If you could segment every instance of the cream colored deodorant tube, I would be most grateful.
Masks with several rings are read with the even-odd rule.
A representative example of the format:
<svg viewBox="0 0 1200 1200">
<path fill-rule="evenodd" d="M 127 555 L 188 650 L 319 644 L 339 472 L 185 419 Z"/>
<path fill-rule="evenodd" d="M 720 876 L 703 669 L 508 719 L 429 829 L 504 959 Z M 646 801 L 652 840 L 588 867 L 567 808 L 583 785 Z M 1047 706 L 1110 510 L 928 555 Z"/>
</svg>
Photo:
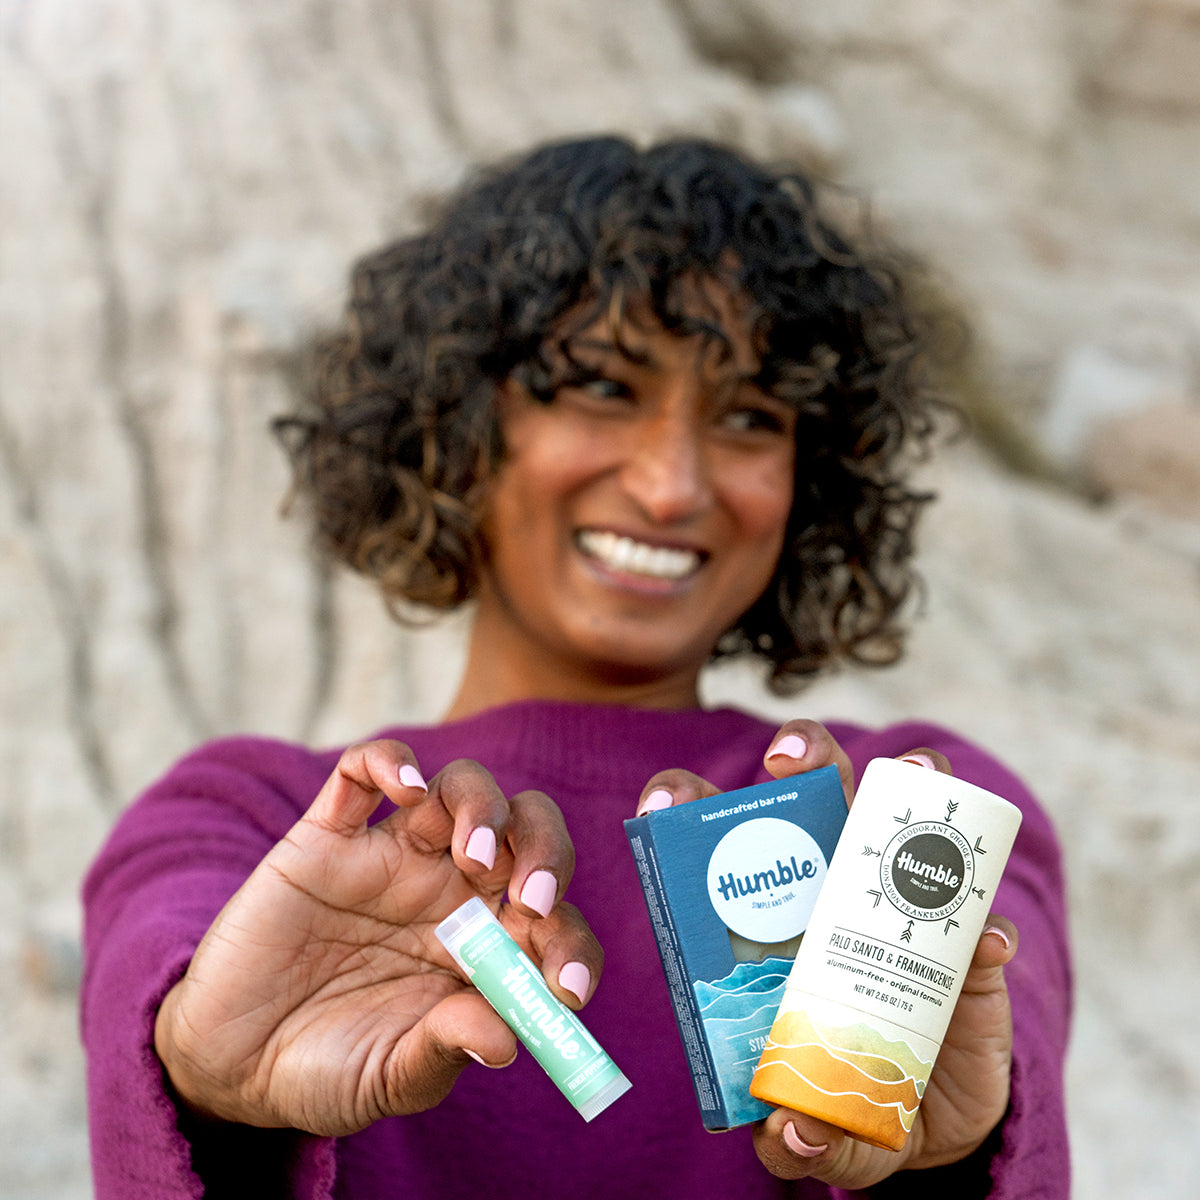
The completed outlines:
<svg viewBox="0 0 1200 1200">
<path fill-rule="evenodd" d="M 996 795 L 951 776 L 897 759 L 874 759 L 865 771 L 790 975 L 785 994 L 749 1089 L 755 1097 L 826 1120 L 865 1142 L 898 1151 L 909 1134 L 1020 824 L 1021 810 Z"/>
</svg>

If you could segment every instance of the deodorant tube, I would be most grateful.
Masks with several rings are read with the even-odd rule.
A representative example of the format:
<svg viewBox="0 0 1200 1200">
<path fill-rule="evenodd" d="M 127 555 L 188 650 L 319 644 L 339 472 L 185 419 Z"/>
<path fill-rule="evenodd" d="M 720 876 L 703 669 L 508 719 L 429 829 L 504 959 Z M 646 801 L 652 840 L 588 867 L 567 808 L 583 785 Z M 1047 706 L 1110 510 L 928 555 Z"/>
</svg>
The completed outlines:
<svg viewBox="0 0 1200 1200">
<path fill-rule="evenodd" d="M 783 999 L 749 1089 L 755 1097 L 823 1119 L 863 1141 L 896 1151 L 903 1146 L 914 1120 L 1020 824 L 1021 810 L 996 795 L 951 776 L 896 759 L 875 759 L 865 771 L 790 975 Z"/>
<path fill-rule="evenodd" d="M 467 976 L 510 1027 L 584 1119 L 590 1122 L 632 1085 L 585 1028 L 577 1015 L 555 996 L 536 967 L 482 900 L 475 896 L 438 924 L 435 934 Z"/>
</svg>

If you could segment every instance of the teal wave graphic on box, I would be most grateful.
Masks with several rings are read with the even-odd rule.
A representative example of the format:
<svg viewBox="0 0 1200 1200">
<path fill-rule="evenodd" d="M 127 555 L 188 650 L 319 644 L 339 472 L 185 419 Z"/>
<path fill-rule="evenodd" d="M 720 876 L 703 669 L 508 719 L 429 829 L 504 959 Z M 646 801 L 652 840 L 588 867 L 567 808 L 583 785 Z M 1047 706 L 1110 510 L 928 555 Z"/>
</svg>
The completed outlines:
<svg viewBox="0 0 1200 1200">
<path fill-rule="evenodd" d="M 716 982 L 696 981 L 693 985 L 707 1039 L 713 1054 L 718 1075 L 725 1080 L 731 1125 L 761 1119 L 770 1113 L 772 1106 L 749 1095 L 749 1085 L 783 995 L 791 965 L 790 959 L 768 958 L 764 962 L 740 962 L 728 976 Z"/>
</svg>

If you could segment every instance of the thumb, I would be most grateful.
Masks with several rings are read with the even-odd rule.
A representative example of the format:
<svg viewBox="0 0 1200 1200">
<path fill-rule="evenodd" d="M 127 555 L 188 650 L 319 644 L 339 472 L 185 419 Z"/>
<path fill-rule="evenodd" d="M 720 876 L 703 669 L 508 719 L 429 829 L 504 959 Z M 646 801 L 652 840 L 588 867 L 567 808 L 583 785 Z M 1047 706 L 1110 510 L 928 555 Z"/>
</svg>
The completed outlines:
<svg viewBox="0 0 1200 1200">
<path fill-rule="evenodd" d="M 1003 971 L 1016 955 L 1018 947 L 1018 933 L 1014 924 L 1006 918 L 993 913 L 987 918 L 964 983 L 964 991 L 980 993 L 1003 988 Z"/>
<path fill-rule="evenodd" d="M 445 998 L 429 1011 L 398 1043 L 388 1065 L 386 1084 L 386 1115 L 405 1115 L 435 1107 L 449 1093 L 459 1074 L 472 1060 L 487 1067 L 500 1068 L 509 1065 L 517 1056 L 518 1042 L 511 1029 L 479 993 L 464 992 Z"/>
</svg>

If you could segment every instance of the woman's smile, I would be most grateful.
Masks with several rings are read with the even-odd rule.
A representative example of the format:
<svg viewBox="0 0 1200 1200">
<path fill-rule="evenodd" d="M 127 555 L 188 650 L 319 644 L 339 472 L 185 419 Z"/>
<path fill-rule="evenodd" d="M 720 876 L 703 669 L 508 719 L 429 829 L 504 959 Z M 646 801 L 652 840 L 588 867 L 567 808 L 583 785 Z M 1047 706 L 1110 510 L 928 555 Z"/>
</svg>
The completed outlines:
<svg viewBox="0 0 1200 1200">
<path fill-rule="evenodd" d="M 651 585 L 654 591 L 668 590 L 662 585 L 684 585 L 699 571 L 704 561 L 704 555 L 693 549 L 653 543 L 609 530 L 595 529 L 580 529 L 575 536 L 575 543 L 585 557 L 608 575 L 631 579 L 632 586 Z"/>
</svg>

